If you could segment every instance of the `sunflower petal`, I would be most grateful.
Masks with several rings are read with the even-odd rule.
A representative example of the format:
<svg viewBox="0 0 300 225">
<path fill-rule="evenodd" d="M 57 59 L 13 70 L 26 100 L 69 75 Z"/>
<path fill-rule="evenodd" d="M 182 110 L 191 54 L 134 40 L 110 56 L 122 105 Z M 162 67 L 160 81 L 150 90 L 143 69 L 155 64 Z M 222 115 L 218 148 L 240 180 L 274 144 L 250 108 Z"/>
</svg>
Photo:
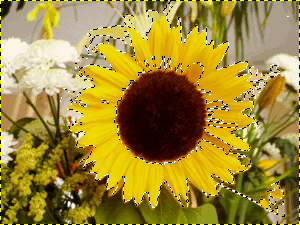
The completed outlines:
<svg viewBox="0 0 300 225">
<path fill-rule="evenodd" d="M 242 139 L 235 135 L 234 135 L 227 131 L 226 130 L 225 128 L 217 128 L 212 126 L 208 126 L 205 128 L 207 133 L 212 134 L 216 137 L 220 138 L 221 140 L 222 141 L 229 144 L 238 150 L 241 150 L 248 151 L 250 147 L 248 143 L 244 142 Z"/>
<path fill-rule="evenodd" d="M 153 163 L 149 169 L 149 180 L 148 178 L 149 186 L 149 201 L 150 203 L 152 208 L 154 208 L 156 207 L 158 203 L 158 199 L 161 189 L 161 187 L 163 183 L 163 170 L 162 165 L 154 164 Z"/>
<path fill-rule="evenodd" d="M 107 183 L 107 188 L 111 189 L 112 188 L 116 185 L 119 180 L 124 176 L 127 170 L 131 163 L 135 158 L 125 149 L 122 151 L 121 151 L 115 159 L 115 160 L 109 173 L 109 175 Z"/>
<path fill-rule="evenodd" d="M 101 102 L 107 102 L 113 104 L 114 104 L 119 100 L 120 100 L 123 93 L 122 89 L 119 89 L 115 87 L 111 86 L 103 86 L 99 87 L 95 87 L 83 90 L 81 95 L 74 100 L 78 100 L 89 106 L 90 105 L 98 105 L 105 104 Z"/>
<path fill-rule="evenodd" d="M 131 80 L 133 79 L 134 80 L 138 78 L 138 74 L 142 72 L 143 70 L 141 66 L 137 64 L 137 63 L 134 58 L 132 58 L 129 54 L 118 51 L 114 46 L 106 44 L 101 44 L 97 46 L 98 51 L 102 53 L 105 57 L 108 62 L 110 63 L 114 70 L 123 74 L 128 78 Z"/>
<path fill-rule="evenodd" d="M 136 171 L 141 171 L 136 173 L 135 179 L 139 181 L 135 184 L 133 192 L 133 197 L 136 204 L 137 205 L 141 203 L 145 192 L 146 192 L 146 188 L 148 179 L 150 166 L 146 164 L 143 160 L 137 159 L 134 160 L 138 160 L 136 167 Z"/>
<path fill-rule="evenodd" d="M 145 70 L 150 69 L 145 65 L 149 64 L 151 69 L 153 64 L 152 59 L 152 55 L 150 51 L 148 46 L 141 36 L 139 35 L 135 29 L 131 28 L 127 28 L 127 30 L 129 33 L 135 53 L 135 55 L 138 61 L 140 61 L 140 64 Z"/>
<path fill-rule="evenodd" d="M 96 87 L 103 86 L 112 86 L 120 88 L 125 88 L 129 85 L 130 81 L 127 77 L 122 74 L 109 69 L 100 67 L 101 66 L 93 65 L 89 65 L 79 70 L 81 74 L 82 75 L 87 76 L 87 78 L 91 77 L 93 79 L 92 82 Z"/>
</svg>

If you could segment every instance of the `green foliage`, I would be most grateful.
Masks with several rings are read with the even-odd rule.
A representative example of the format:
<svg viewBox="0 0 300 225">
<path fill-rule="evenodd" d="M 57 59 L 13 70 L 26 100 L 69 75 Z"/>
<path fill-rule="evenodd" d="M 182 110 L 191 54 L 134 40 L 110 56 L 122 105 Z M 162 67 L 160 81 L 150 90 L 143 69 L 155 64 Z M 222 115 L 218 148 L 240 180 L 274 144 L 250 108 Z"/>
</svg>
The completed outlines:
<svg viewBox="0 0 300 225">
<path fill-rule="evenodd" d="M 109 198 L 108 197 L 104 198 L 103 203 L 96 208 L 96 212 L 95 216 L 94 216 L 97 223 L 112 224 L 138 223 L 139 224 L 145 223 L 145 221 L 142 216 L 138 209 L 134 204 L 132 200 L 128 203 L 124 203 L 122 193 L 121 189 L 118 193 Z"/>
<path fill-rule="evenodd" d="M 171 195 L 167 190 L 163 187 L 160 194 L 158 206 L 154 209 L 151 209 L 146 201 L 144 200 L 139 207 L 147 223 L 207 223 L 218 223 L 218 219 L 215 207 L 210 204 L 205 204 L 200 206 L 196 208 L 192 208 L 182 207 Z"/>
<path fill-rule="evenodd" d="M 275 137 L 269 140 L 271 141 L 269 142 L 277 144 L 276 145 L 276 147 L 280 149 L 281 156 L 283 157 L 287 155 L 292 160 L 290 161 L 294 162 L 295 156 L 298 151 L 297 149 L 289 140 L 278 137 Z"/>
<path fill-rule="evenodd" d="M 16 121 L 16 125 L 17 123 L 20 127 L 24 127 L 27 123 L 28 124 L 33 121 L 37 119 L 35 118 L 23 117 L 25 118 L 22 118 Z M 13 124 L 9 130 L 7 131 L 11 134 L 13 134 L 14 138 L 17 139 L 21 129 L 17 127 L 17 126 Z"/>
</svg>

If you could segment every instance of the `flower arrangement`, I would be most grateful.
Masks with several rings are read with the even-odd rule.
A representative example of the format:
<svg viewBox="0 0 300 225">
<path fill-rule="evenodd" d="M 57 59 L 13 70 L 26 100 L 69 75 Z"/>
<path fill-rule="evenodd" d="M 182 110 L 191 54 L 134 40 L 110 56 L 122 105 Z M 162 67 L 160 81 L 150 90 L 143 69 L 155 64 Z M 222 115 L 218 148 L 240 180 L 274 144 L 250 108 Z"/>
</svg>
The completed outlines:
<svg viewBox="0 0 300 225">
<path fill-rule="evenodd" d="M 27 21 L 34 20 L 39 10 L 45 9 L 43 35 L 48 38 L 35 41 L 30 45 L 17 38 L 2 40 L 2 94 L 22 94 L 38 118 L 25 117 L 16 121 L 3 111 L 3 115 L 12 123 L 10 129 L 1 132 L 1 177 L 2 181 L 1 198 L 2 223 L 230 223 L 273 223 L 272 214 L 278 213 L 278 206 L 297 190 L 293 185 L 297 178 L 291 174 L 298 169 L 298 133 L 279 134 L 298 120 L 298 58 L 285 54 L 278 54 L 265 61 L 268 73 L 263 73 L 246 62 L 240 62 L 228 66 L 223 59 L 224 68 L 216 69 L 230 46 L 225 40 L 229 26 L 225 17 L 238 18 L 238 12 L 244 12 L 247 3 L 227 2 L 176 2 L 166 5 L 163 12 L 160 3 L 142 2 L 140 12 L 136 15 L 138 4 L 124 2 L 123 14 L 109 2 L 105 3 L 112 7 L 124 21 L 124 26 L 103 27 L 91 30 L 75 47 L 65 40 L 53 39 L 52 26 L 58 27 L 60 15 L 56 6 L 51 3 L 41 3 L 28 13 Z M 124 41 L 125 51 L 120 51 L 111 43 L 101 43 L 90 49 L 94 36 L 107 36 Z M 46 94 L 51 116 L 40 114 L 31 95 Z M 104 56 L 112 68 L 107 68 L 95 64 L 98 58 Z M 274 106 L 277 101 L 289 109 L 280 117 L 281 109 L 275 111 Z M 211 13 L 213 25 L 209 25 L 199 13 Z M 82 58 L 92 58 L 95 62 L 84 66 Z M 207 29 L 211 30 L 213 42 L 207 43 Z M 188 19 L 183 15 L 186 6 L 191 10 Z M 84 46 L 90 51 L 88 55 L 80 54 Z M 288 215 L 289 221 L 293 221 L 294 208 Z M 186 20 L 190 23 L 191 28 L 187 33 Z"/>
</svg>

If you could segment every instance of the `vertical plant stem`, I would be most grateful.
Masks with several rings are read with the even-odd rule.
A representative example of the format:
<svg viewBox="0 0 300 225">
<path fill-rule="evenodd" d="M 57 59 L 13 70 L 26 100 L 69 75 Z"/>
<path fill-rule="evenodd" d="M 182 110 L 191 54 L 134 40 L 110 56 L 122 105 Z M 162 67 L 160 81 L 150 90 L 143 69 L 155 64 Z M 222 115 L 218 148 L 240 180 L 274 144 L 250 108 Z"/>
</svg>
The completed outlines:
<svg viewBox="0 0 300 225">
<path fill-rule="evenodd" d="M 237 209 L 240 198 L 241 197 L 237 194 L 236 193 L 231 201 L 229 212 L 228 219 L 228 224 L 233 224 L 235 220 Z M 236 191 L 240 192 L 242 187 L 243 173 L 239 173 L 237 176 L 237 181 L 235 189 Z"/>
</svg>

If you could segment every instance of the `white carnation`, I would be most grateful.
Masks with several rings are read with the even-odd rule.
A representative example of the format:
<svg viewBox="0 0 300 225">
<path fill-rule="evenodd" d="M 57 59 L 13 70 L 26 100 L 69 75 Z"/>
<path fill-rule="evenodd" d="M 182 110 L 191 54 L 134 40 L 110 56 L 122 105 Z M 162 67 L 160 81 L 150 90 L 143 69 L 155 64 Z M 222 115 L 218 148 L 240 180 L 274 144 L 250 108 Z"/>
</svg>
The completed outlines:
<svg viewBox="0 0 300 225">
<path fill-rule="evenodd" d="M 275 69 L 272 67 L 279 67 L 281 70 L 280 74 L 285 77 L 286 83 L 293 87 L 295 89 L 294 90 L 298 91 L 299 89 L 299 58 L 286 54 L 282 53 L 273 56 L 266 61 L 267 69 L 271 67 L 273 71 Z"/>
<path fill-rule="evenodd" d="M 1 88 L 2 94 L 12 94 L 12 93 L 17 91 L 18 87 L 18 86 L 14 78 L 10 76 L 9 76 L 5 73 L 2 72 L 1 75 L 1 82 L 2 86 Z"/>
<path fill-rule="evenodd" d="M 29 70 L 25 76 L 24 76 L 20 82 L 20 85 L 23 90 L 31 89 L 33 94 L 37 95 L 43 91 L 44 90 L 49 95 L 53 95 L 55 92 L 58 93 L 60 92 L 60 89 L 65 88 L 71 91 L 76 91 L 77 89 L 77 83 L 70 73 L 63 69 L 54 69 L 44 70 L 36 68 Z"/>
<path fill-rule="evenodd" d="M 268 154 L 270 158 L 279 160 L 281 159 L 280 150 L 281 149 L 277 148 L 275 143 L 271 144 L 272 143 L 266 143 L 268 144 L 264 145 L 263 150 L 268 153 Z"/>
<path fill-rule="evenodd" d="M 31 44 L 27 53 L 27 60 L 28 58 L 27 67 L 32 68 L 37 67 L 45 70 L 49 69 L 55 65 L 55 64 L 62 68 L 66 68 L 65 63 L 70 62 L 79 62 L 79 55 L 78 55 L 75 47 L 71 46 L 68 41 L 51 39 L 49 40 L 37 40 Z"/>
<path fill-rule="evenodd" d="M 12 134 L 8 134 L 10 133 L 3 131 L 5 132 L 1 132 L 1 163 L 4 164 L 5 164 L 12 160 L 12 158 L 8 155 L 11 153 L 15 151 L 17 150 L 11 147 L 11 146 L 15 145 L 19 142 L 17 141 L 13 141 L 13 137 L 14 138 Z"/>
<path fill-rule="evenodd" d="M 8 38 L 10 39 L 2 40 L 1 45 L 1 70 L 2 74 L 4 72 L 9 76 L 14 73 L 15 73 L 15 71 L 20 69 L 24 66 L 25 58 L 25 54 L 27 51 L 29 46 L 26 42 L 22 42 L 21 39 L 17 38 Z"/>
<path fill-rule="evenodd" d="M 94 87 L 93 83 L 87 78 L 83 76 L 76 75 L 75 78 L 75 80 L 77 84 L 77 91 L 69 92 L 69 96 L 72 97 L 76 97 L 85 89 L 92 87 Z"/>
<path fill-rule="evenodd" d="M 280 137 L 283 139 L 286 139 L 290 141 L 297 149 L 299 145 L 299 133 L 289 132 L 291 133 L 287 133 Z"/>
</svg>

